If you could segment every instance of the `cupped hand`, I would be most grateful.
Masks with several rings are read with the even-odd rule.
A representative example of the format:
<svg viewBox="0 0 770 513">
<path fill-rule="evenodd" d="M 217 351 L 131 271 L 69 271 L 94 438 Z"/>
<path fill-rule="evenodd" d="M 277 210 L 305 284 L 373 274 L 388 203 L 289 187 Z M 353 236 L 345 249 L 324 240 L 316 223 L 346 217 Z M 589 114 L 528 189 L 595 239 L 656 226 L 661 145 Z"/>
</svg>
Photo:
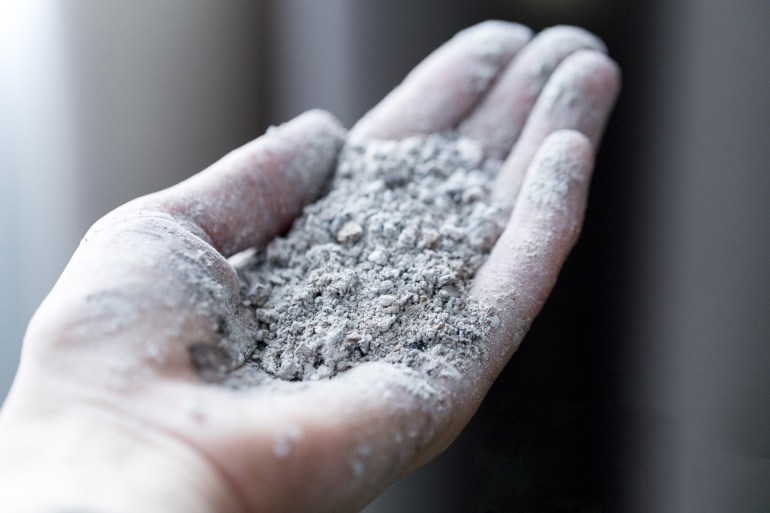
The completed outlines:
<svg viewBox="0 0 770 513">
<path fill-rule="evenodd" d="M 488 22 L 463 31 L 432 54 L 349 132 L 349 140 L 393 139 L 454 129 L 481 144 L 488 156 L 505 160 L 494 190 L 498 200 L 508 206 L 507 226 L 474 282 L 473 295 L 499 309 L 501 323 L 489 333 L 485 360 L 470 363 L 463 378 L 431 377 L 385 363 L 366 363 L 329 380 L 235 391 L 204 381 L 194 365 L 196 351 L 217 359 L 218 349 L 249 326 L 247 310 L 241 308 L 237 275 L 227 257 L 249 247 L 260 247 L 287 230 L 303 206 L 319 194 L 330 175 L 346 134 L 330 115 L 315 111 L 303 115 L 224 157 L 205 171 L 176 186 L 122 206 L 95 224 L 29 325 L 17 378 L 0 417 L 0 480 L 11 485 L 0 493 L 0 503 L 18 511 L 78 510 L 89 511 L 222 511 L 245 512 L 356 511 L 398 478 L 436 456 L 453 440 L 475 411 L 490 385 L 517 347 L 546 298 L 580 230 L 595 150 L 619 88 L 619 73 L 599 40 L 578 28 L 556 27 L 535 35 L 516 23 Z"/>
</svg>

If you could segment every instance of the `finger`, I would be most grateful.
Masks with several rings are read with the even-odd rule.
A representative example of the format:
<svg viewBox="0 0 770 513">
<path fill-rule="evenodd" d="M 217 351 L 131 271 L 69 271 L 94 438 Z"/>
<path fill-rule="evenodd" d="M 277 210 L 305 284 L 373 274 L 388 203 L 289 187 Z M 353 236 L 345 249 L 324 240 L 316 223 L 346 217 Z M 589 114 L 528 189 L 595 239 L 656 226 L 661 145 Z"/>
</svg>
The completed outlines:
<svg viewBox="0 0 770 513">
<path fill-rule="evenodd" d="M 522 25 L 499 21 L 488 21 L 472 27 L 461 32 L 434 52 L 411 72 L 402 83 L 357 123 L 351 132 L 351 139 L 396 139 L 412 135 L 444 131 L 457 126 L 483 95 L 498 74 L 531 37 L 531 31 Z"/>
<path fill-rule="evenodd" d="M 460 133 L 482 144 L 486 155 L 495 158 L 503 158 L 508 154 L 519 135 L 536 100 L 547 81 L 556 68 L 565 58 L 581 49 L 590 49 L 606 53 L 606 47 L 597 37 L 580 28 L 568 26 L 557 26 L 545 30 L 538 34 L 514 59 L 481 102 L 460 126 Z"/>
<path fill-rule="evenodd" d="M 483 372 L 491 382 L 515 350 L 552 289 L 564 260 L 577 239 L 582 222 L 593 164 L 593 145 L 585 135 L 572 130 L 556 131 L 545 140 L 526 173 L 520 196 L 508 224 L 476 278 L 472 294 L 480 300 L 495 307 L 500 323 L 491 334 L 489 345 L 490 362 Z"/>
<path fill-rule="evenodd" d="M 281 126 L 270 130 L 263 136 L 233 151 L 202 172 L 171 188 L 140 200 L 134 207 L 147 208 L 158 208 L 169 213 L 208 241 L 223 255 L 228 256 L 252 246 L 261 247 L 277 235 L 286 231 L 305 205 L 319 194 L 332 173 L 337 154 L 342 144 L 344 133 L 338 121 L 324 111 L 310 111 Z"/>
<path fill-rule="evenodd" d="M 495 199 L 511 206 L 516 199 L 527 169 L 536 151 L 547 137 L 556 130 L 567 129 L 577 130 L 587 136 L 596 148 L 620 87 L 620 73 L 616 64 L 606 55 L 590 50 L 582 50 L 573 54 L 560 64 L 547 83 L 531 112 L 523 130 L 511 154 L 503 165 L 494 188 Z"/>
</svg>

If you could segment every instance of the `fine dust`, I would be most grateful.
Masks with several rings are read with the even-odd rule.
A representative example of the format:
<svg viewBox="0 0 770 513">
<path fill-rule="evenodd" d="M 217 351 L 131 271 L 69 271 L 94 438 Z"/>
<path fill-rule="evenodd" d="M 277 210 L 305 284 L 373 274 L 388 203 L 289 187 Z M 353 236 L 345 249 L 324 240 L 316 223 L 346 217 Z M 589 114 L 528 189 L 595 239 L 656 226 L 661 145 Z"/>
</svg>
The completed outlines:
<svg viewBox="0 0 770 513">
<path fill-rule="evenodd" d="M 258 326 L 243 366 L 232 375 L 231 384 L 243 384 L 245 375 L 261 375 L 288 381 L 308 381 L 332 377 L 364 361 L 383 361 L 420 370 L 430 369 L 438 360 L 462 369 L 464 362 L 481 359 L 484 350 L 480 340 L 498 320 L 493 310 L 469 297 L 472 280 L 503 229 L 502 208 L 490 203 L 492 183 L 501 163 L 484 159 L 481 148 L 471 141 L 451 135 L 430 135 L 395 141 L 373 141 L 345 146 L 327 194 L 306 208 L 287 235 L 276 239 L 263 251 L 254 253 L 238 265 L 243 306 L 253 310 Z"/>
</svg>

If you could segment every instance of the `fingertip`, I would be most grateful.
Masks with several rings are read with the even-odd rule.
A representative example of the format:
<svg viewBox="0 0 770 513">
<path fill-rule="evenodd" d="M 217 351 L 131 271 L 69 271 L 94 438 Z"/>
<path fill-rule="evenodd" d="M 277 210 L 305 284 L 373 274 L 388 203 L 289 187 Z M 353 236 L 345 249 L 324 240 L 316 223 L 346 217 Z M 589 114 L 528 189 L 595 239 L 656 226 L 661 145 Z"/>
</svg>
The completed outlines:
<svg viewBox="0 0 770 513">
<path fill-rule="evenodd" d="M 453 39 L 462 41 L 465 43 L 482 43 L 492 41 L 498 41 L 502 44 L 509 44 L 516 45 L 516 49 L 533 37 L 533 31 L 528 27 L 518 23 L 501 20 L 487 20 L 466 28 L 456 33 Z"/>
<path fill-rule="evenodd" d="M 325 131 L 340 134 L 344 134 L 345 130 L 341 122 L 333 114 L 326 110 L 322 109 L 311 109 L 297 116 L 294 120 L 299 123 L 307 123 L 308 125 L 317 127 Z"/>
<path fill-rule="evenodd" d="M 604 42 L 596 35 L 580 27 L 569 25 L 556 25 L 543 30 L 538 34 L 537 38 L 542 41 L 541 44 L 549 46 L 554 45 L 563 45 L 572 48 L 580 48 L 591 49 L 606 54 L 608 50 Z"/>
<path fill-rule="evenodd" d="M 598 71 L 615 80 L 619 79 L 620 73 L 620 69 L 616 62 L 605 53 L 593 48 L 582 48 L 575 52 L 564 61 L 564 66 L 582 67 L 594 71 Z"/>
<path fill-rule="evenodd" d="M 565 155 L 572 160 L 593 162 L 594 146 L 589 137 L 579 131 L 572 129 L 562 129 L 554 132 L 547 137 L 542 144 L 538 154 L 550 155 L 556 153 Z"/>
<path fill-rule="evenodd" d="M 562 129 L 554 132 L 548 136 L 538 150 L 528 171 L 524 186 L 527 187 L 531 181 L 547 178 L 551 187 L 558 188 L 561 183 L 568 187 L 571 182 L 586 182 L 594 165 L 594 146 L 589 137 L 575 129 Z"/>
<path fill-rule="evenodd" d="M 614 102 L 622 86 L 622 71 L 618 63 L 610 57 L 606 55 L 601 55 L 597 57 L 601 62 L 598 66 L 604 76 L 608 91 L 610 91 Z"/>
<path fill-rule="evenodd" d="M 278 126 L 270 127 L 264 136 L 278 136 L 286 139 L 295 140 L 300 137 L 326 136 L 330 142 L 340 148 L 346 135 L 346 131 L 341 123 L 334 115 L 327 111 L 322 109 L 311 109 L 300 114 L 291 120 Z"/>
<path fill-rule="evenodd" d="M 620 89 L 621 81 L 621 71 L 619 65 L 609 56 L 594 49 L 581 49 L 569 56 L 557 69 L 560 79 L 574 81 L 577 76 L 588 84 L 587 91 L 607 100 L 614 102 Z"/>
</svg>

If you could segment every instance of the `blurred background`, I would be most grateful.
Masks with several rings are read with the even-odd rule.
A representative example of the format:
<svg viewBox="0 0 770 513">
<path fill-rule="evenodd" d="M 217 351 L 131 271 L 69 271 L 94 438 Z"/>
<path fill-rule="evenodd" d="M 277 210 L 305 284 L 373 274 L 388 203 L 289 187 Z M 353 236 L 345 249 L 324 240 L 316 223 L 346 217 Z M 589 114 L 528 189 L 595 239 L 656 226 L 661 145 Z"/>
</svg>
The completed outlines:
<svg viewBox="0 0 770 513">
<path fill-rule="evenodd" d="M 312 107 L 328 108 L 350 126 L 430 51 L 460 29 L 489 17 L 518 21 L 538 30 L 554 24 L 578 24 L 601 36 L 624 71 L 624 88 L 600 151 L 584 233 L 544 311 L 465 432 L 443 456 L 396 485 L 366 509 L 366 513 L 637 512 L 770 512 L 770 277 L 770 3 L 765 0 L 669 0 L 665 2 L 578 0 L 271 0 L 248 2 L 217 0 L 135 0 L 23 1 L 0 0 L 0 347 L 0 401 L 11 384 L 26 323 L 60 273 L 89 224 L 128 199 L 177 183 L 275 124 Z"/>
</svg>

